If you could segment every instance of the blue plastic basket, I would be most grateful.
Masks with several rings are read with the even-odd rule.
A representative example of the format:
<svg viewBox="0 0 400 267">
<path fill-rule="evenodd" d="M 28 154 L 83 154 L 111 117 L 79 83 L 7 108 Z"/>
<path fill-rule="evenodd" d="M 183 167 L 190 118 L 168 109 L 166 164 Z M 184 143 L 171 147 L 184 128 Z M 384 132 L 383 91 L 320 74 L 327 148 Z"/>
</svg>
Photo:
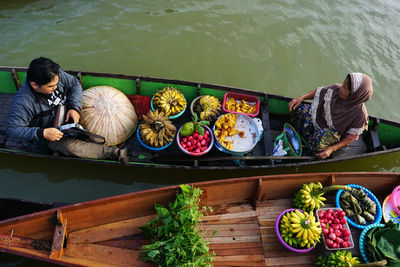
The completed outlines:
<svg viewBox="0 0 400 267">
<path fill-rule="evenodd" d="M 186 104 L 183 110 L 177 114 L 172 116 L 167 117 L 170 119 L 175 119 L 181 116 L 185 111 L 187 107 L 187 102 L 185 97 L 183 95 L 184 100 L 185 98 Z M 150 106 L 151 104 L 151 110 L 154 111 L 155 109 L 153 105 L 153 103 L 154 95 L 151 99 Z"/>
<path fill-rule="evenodd" d="M 366 255 L 364 246 L 365 236 L 370 229 L 378 227 L 383 227 L 386 225 L 377 223 L 375 224 L 371 224 L 363 229 L 363 230 L 360 236 L 359 242 L 359 246 L 361 254 L 363 258 L 366 263 L 369 263 L 369 261 Z"/>
<path fill-rule="evenodd" d="M 170 143 L 162 147 L 158 148 L 152 147 L 145 144 L 143 144 L 145 143 L 141 140 L 139 132 L 139 128 L 138 126 L 137 133 L 137 137 L 139 141 L 140 144 L 146 148 L 153 151 L 159 151 L 164 149 L 168 147 L 173 143 L 174 139 L 174 137 Z"/>
<path fill-rule="evenodd" d="M 382 208 L 379 201 L 372 192 L 367 189 L 366 188 L 359 185 L 351 184 L 346 185 L 357 189 L 363 189 L 363 190 L 368 196 L 372 200 L 376 203 L 377 207 L 377 209 L 374 222 L 369 224 L 368 220 L 366 225 L 362 225 L 355 223 L 354 219 L 348 218 L 346 215 L 346 219 L 350 225 L 356 228 L 360 229 L 364 229 L 368 226 L 374 224 L 380 223 L 382 219 L 383 214 L 382 213 Z M 336 200 L 335 198 L 336 206 L 343 209 L 340 205 L 339 199 L 341 194 L 344 190 L 339 190 L 336 195 Z"/>
</svg>

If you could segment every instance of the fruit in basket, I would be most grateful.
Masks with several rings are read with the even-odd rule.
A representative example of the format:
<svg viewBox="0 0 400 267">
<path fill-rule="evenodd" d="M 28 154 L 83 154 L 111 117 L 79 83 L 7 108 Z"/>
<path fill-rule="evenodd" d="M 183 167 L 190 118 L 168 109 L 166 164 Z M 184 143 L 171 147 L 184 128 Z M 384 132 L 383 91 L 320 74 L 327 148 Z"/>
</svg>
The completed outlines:
<svg viewBox="0 0 400 267">
<path fill-rule="evenodd" d="M 332 185 L 324 188 L 320 182 L 315 183 L 311 183 L 307 184 L 303 184 L 300 190 L 296 192 L 292 201 L 295 207 L 309 212 L 324 206 L 324 201 L 327 199 L 323 195 L 326 191 L 337 190 L 343 189 L 344 190 L 353 191 L 354 189 L 348 186 L 340 185 Z"/>
<path fill-rule="evenodd" d="M 331 253 L 327 256 L 322 256 L 322 255 L 318 257 L 318 261 L 316 264 L 317 266 L 326 267 L 335 266 L 333 267 L 340 266 L 344 266 L 349 267 L 357 265 L 355 264 L 360 264 L 360 262 L 357 257 L 353 257 L 351 253 L 352 252 L 347 252 L 344 250 L 339 250 L 334 253 Z"/>
<path fill-rule="evenodd" d="M 233 146 L 233 142 L 225 139 L 228 136 L 232 136 L 238 133 L 240 137 L 244 137 L 244 132 L 240 131 L 237 129 L 235 127 L 237 120 L 237 114 L 235 113 L 229 113 L 231 114 L 226 114 L 220 117 L 215 123 L 215 130 L 214 132 L 216 137 L 221 145 L 222 145 L 226 148 L 232 150 Z"/>
<path fill-rule="evenodd" d="M 202 126 L 211 124 L 208 122 L 210 121 L 205 121 L 203 120 L 198 122 L 198 117 L 196 113 L 195 113 L 193 117 L 193 121 L 192 122 L 188 122 L 183 125 L 181 130 L 180 131 L 180 135 L 184 137 L 193 134 L 193 133 L 196 129 L 198 133 L 203 136 L 204 134 L 204 129 Z"/>
<path fill-rule="evenodd" d="M 143 115 L 143 120 L 142 124 L 140 124 L 139 128 L 139 132 L 141 140 L 147 145 L 152 147 L 159 148 L 164 146 L 170 143 L 173 139 L 176 133 L 176 128 L 171 122 L 165 114 L 164 112 L 157 109 L 154 112 L 150 110 L 147 115 Z"/>
<path fill-rule="evenodd" d="M 226 110 L 244 113 L 251 114 L 255 113 L 256 111 L 256 106 L 255 104 L 253 105 L 249 103 L 248 103 L 244 100 L 243 99 L 239 101 L 240 100 L 235 100 L 235 99 L 231 97 L 225 102 L 225 106 Z"/>
<path fill-rule="evenodd" d="M 193 109 L 194 112 L 198 114 L 201 120 L 203 120 L 214 121 L 221 113 L 221 105 L 219 101 L 216 97 L 209 95 L 203 95 L 199 100 L 195 102 Z"/>
<path fill-rule="evenodd" d="M 185 99 L 183 94 L 177 89 L 173 87 L 166 87 L 162 90 L 157 90 L 157 93 L 154 94 L 153 103 L 154 110 L 155 109 L 160 108 L 164 112 L 166 116 L 173 116 L 179 113 L 185 109 L 187 104 L 186 99 Z"/>
<path fill-rule="evenodd" d="M 190 135 L 185 137 L 180 140 L 180 144 L 182 148 L 189 152 L 200 153 L 206 150 L 210 146 L 211 140 L 210 134 L 212 134 L 207 130 L 205 130 L 203 135 L 202 135 L 196 130 Z"/>
<path fill-rule="evenodd" d="M 283 240 L 291 246 L 296 247 L 305 248 L 305 247 L 309 248 L 315 244 L 315 242 L 319 242 L 322 232 L 319 221 L 317 223 L 313 214 L 314 213 L 302 212 L 296 208 L 294 211 L 291 211 L 283 215 L 280 222 L 280 233 Z"/>
<path fill-rule="evenodd" d="M 347 222 L 345 216 L 344 210 L 339 210 L 335 211 L 332 209 L 327 210 L 322 210 L 318 212 L 318 216 L 322 230 L 322 231 L 327 247 L 335 249 L 340 248 L 347 248 L 352 246 L 350 237 L 351 233 L 346 227 Z"/>
</svg>

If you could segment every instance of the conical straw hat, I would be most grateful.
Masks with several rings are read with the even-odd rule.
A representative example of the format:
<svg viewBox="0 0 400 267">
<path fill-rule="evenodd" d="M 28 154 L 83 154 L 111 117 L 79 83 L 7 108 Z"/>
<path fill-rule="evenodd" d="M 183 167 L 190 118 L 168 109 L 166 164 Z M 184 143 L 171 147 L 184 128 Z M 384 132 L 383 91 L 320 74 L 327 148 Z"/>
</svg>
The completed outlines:
<svg viewBox="0 0 400 267">
<path fill-rule="evenodd" d="M 105 137 L 107 146 L 110 146 L 122 143 L 130 137 L 136 129 L 138 121 L 138 117 L 133 106 L 127 96 L 117 89 L 109 86 L 96 86 L 88 89 L 83 92 L 82 101 L 82 106 L 81 125 L 86 129 L 91 132 Z"/>
</svg>

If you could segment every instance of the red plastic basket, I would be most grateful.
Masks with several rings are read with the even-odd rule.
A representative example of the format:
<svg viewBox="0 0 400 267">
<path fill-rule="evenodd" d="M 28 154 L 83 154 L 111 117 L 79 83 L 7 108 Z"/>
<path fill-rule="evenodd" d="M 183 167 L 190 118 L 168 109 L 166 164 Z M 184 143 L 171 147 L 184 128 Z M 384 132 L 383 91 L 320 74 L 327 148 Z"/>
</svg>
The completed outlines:
<svg viewBox="0 0 400 267">
<path fill-rule="evenodd" d="M 250 95 L 232 92 L 226 92 L 224 95 L 223 103 L 222 106 L 223 110 L 227 113 L 235 113 L 249 115 L 247 116 L 253 117 L 257 116 L 259 112 L 260 101 L 258 97 Z M 245 101 L 248 103 L 252 104 L 255 103 L 256 107 L 256 108 L 255 112 L 251 114 L 249 113 L 245 113 L 227 110 L 225 107 L 226 103 L 229 98 L 233 98 L 238 101 L 244 100 Z"/>
</svg>

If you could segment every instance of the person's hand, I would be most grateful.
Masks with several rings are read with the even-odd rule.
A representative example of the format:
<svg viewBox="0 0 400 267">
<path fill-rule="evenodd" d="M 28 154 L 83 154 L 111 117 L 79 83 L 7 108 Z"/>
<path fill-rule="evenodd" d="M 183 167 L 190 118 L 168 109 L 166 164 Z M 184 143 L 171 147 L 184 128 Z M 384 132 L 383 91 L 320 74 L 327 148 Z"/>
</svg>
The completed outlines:
<svg viewBox="0 0 400 267">
<path fill-rule="evenodd" d="M 333 146 L 327 146 L 325 147 L 317 150 L 321 152 L 317 154 L 316 155 L 316 156 L 322 159 L 324 159 L 330 156 L 334 151 L 335 150 L 331 147 Z"/>
<path fill-rule="evenodd" d="M 65 122 L 67 122 L 71 119 L 72 119 L 74 123 L 79 123 L 80 115 L 76 110 L 72 109 L 71 109 L 67 112 Z"/>
<path fill-rule="evenodd" d="M 43 134 L 44 138 L 50 141 L 56 141 L 60 140 L 63 136 L 63 134 L 59 129 L 55 128 L 46 128 L 45 130 L 44 128 Z"/>
<path fill-rule="evenodd" d="M 288 107 L 289 107 L 289 111 L 293 111 L 294 110 L 302 103 L 303 99 L 303 98 L 304 97 L 300 96 L 296 98 L 295 98 L 289 102 Z"/>
</svg>

